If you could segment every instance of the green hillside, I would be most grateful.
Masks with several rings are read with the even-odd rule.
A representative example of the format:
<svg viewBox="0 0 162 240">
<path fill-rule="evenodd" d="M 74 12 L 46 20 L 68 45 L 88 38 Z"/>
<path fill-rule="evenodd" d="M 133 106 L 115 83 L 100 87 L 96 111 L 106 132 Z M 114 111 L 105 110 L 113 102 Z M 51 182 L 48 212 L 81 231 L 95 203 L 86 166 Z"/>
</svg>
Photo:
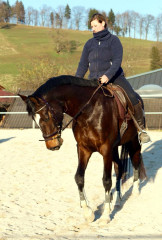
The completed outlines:
<svg viewBox="0 0 162 240">
<path fill-rule="evenodd" d="M 31 70 L 35 62 L 40 63 L 44 59 L 48 59 L 46 64 L 50 65 L 52 63 L 58 68 L 52 73 L 57 75 L 66 74 L 75 74 L 82 50 L 84 44 L 88 39 L 92 37 L 92 33 L 88 31 L 63 30 L 59 30 L 48 28 L 34 27 L 19 25 L 8 25 L 0 28 L 0 84 L 13 91 L 17 89 L 18 85 L 18 77 L 22 74 L 22 69 L 25 67 Z M 145 72 L 150 70 L 150 53 L 152 46 L 157 46 L 156 42 L 120 37 L 124 49 L 123 68 L 127 76 L 129 76 Z M 61 50 L 58 54 L 56 50 L 58 44 L 63 45 L 68 45 L 72 40 L 76 47 L 71 53 L 69 49 L 65 51 Z M 19 85 L 21 81 L 24 83 L 26 78 L 19 80 Z M 162 43 L 159 43 L 159 46 L 162 50 Z"/>
</svg>

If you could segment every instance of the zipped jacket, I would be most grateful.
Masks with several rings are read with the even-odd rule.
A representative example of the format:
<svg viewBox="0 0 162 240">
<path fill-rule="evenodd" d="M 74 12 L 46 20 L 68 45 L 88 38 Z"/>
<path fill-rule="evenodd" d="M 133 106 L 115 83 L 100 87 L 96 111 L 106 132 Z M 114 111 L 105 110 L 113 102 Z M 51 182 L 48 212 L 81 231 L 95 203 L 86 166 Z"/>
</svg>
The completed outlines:
<svg viewBox="0 0 162 240">
<path fill-rule="evenodd" d="M 124 76 L 123 71 L 121 67 L 122 58 L 123 54 L 123 49 L 120 41 L 118 37 L 112 34 L 107 30 L 109 29 L 104 29 L 104 30 L 93 34 L 93 38 L 89 39 L 86 43 L 83 49 L 82 55 L 80 60 L 76 74 L 77 77 L 82 77 L 82 79 L 88 70 L 88 67 L 90 73 L 88 78 L 91 79 L 97 79 L 102 76 L 105 75 L 107 76 L 109 80 L 115 79 L 120 76 Z"/>
</svg>

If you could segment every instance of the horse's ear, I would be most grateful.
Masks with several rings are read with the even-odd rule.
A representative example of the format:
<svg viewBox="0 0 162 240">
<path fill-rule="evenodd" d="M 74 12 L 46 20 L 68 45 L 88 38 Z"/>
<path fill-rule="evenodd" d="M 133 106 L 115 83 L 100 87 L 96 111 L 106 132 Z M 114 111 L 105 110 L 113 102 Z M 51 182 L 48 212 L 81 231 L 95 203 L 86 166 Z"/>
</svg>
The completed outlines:
<svg viewBox="0 0 162 240">
<path fill-rule="evenodd" d="M 39 105 L 43 102 L 42 101 L 39 97 L 35 97 L 31 95 L 32 96 L 27 96 L 19 94 L 18 94 L 25 103 L 28 103 L 26 102 L 30 100 L 30 102 L 31 102 L 35 105 Z"/>
<path fill-rule="evenodd" d="M 24 95 L 18 94 L 18 96 L 20 96 L 22 100 L 26 103 L 28 97 Z"/>
<path fill-rule="evenodd" d="M 0 85 L 0 90 L 5 89 L 4 87 Z"/>
</svg>

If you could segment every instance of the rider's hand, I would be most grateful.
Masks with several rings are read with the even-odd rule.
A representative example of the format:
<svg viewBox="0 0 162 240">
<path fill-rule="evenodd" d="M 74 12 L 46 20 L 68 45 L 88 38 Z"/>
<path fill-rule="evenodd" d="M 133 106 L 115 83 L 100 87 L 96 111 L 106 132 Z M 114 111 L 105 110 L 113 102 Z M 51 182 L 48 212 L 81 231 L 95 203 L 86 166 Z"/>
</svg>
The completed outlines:
<svg viewBox="0 0 162 240">
<path fill-rule="evenodd" d="M 99 79 L 101 83 L 108 83 L 109 80 L 107 76 L 106 75 L 102 75 L 104 76 L 100 77 L 100 79 Z"/>
</svg>

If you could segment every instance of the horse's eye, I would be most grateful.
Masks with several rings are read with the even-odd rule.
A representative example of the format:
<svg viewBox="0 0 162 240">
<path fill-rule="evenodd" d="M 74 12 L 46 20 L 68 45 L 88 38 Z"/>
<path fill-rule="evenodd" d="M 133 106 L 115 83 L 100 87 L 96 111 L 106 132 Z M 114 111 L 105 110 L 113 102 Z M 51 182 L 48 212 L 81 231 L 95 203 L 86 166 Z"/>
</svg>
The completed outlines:
<svg viewBox="0 0 162 240">
<path fill-rule="evenodd" d="M 49 116 L 48 115 L 46 116 L 42 119 L 46 122 L 50 121 L 49 120 Z"/>
<path fill-rule="evenodd" d="M 42 116 L 41 117 L 42 121 L 47 122 L 49 120 L 49 116 L 47 112 L 46 114 L 45 114 Z"/>
</svg>

